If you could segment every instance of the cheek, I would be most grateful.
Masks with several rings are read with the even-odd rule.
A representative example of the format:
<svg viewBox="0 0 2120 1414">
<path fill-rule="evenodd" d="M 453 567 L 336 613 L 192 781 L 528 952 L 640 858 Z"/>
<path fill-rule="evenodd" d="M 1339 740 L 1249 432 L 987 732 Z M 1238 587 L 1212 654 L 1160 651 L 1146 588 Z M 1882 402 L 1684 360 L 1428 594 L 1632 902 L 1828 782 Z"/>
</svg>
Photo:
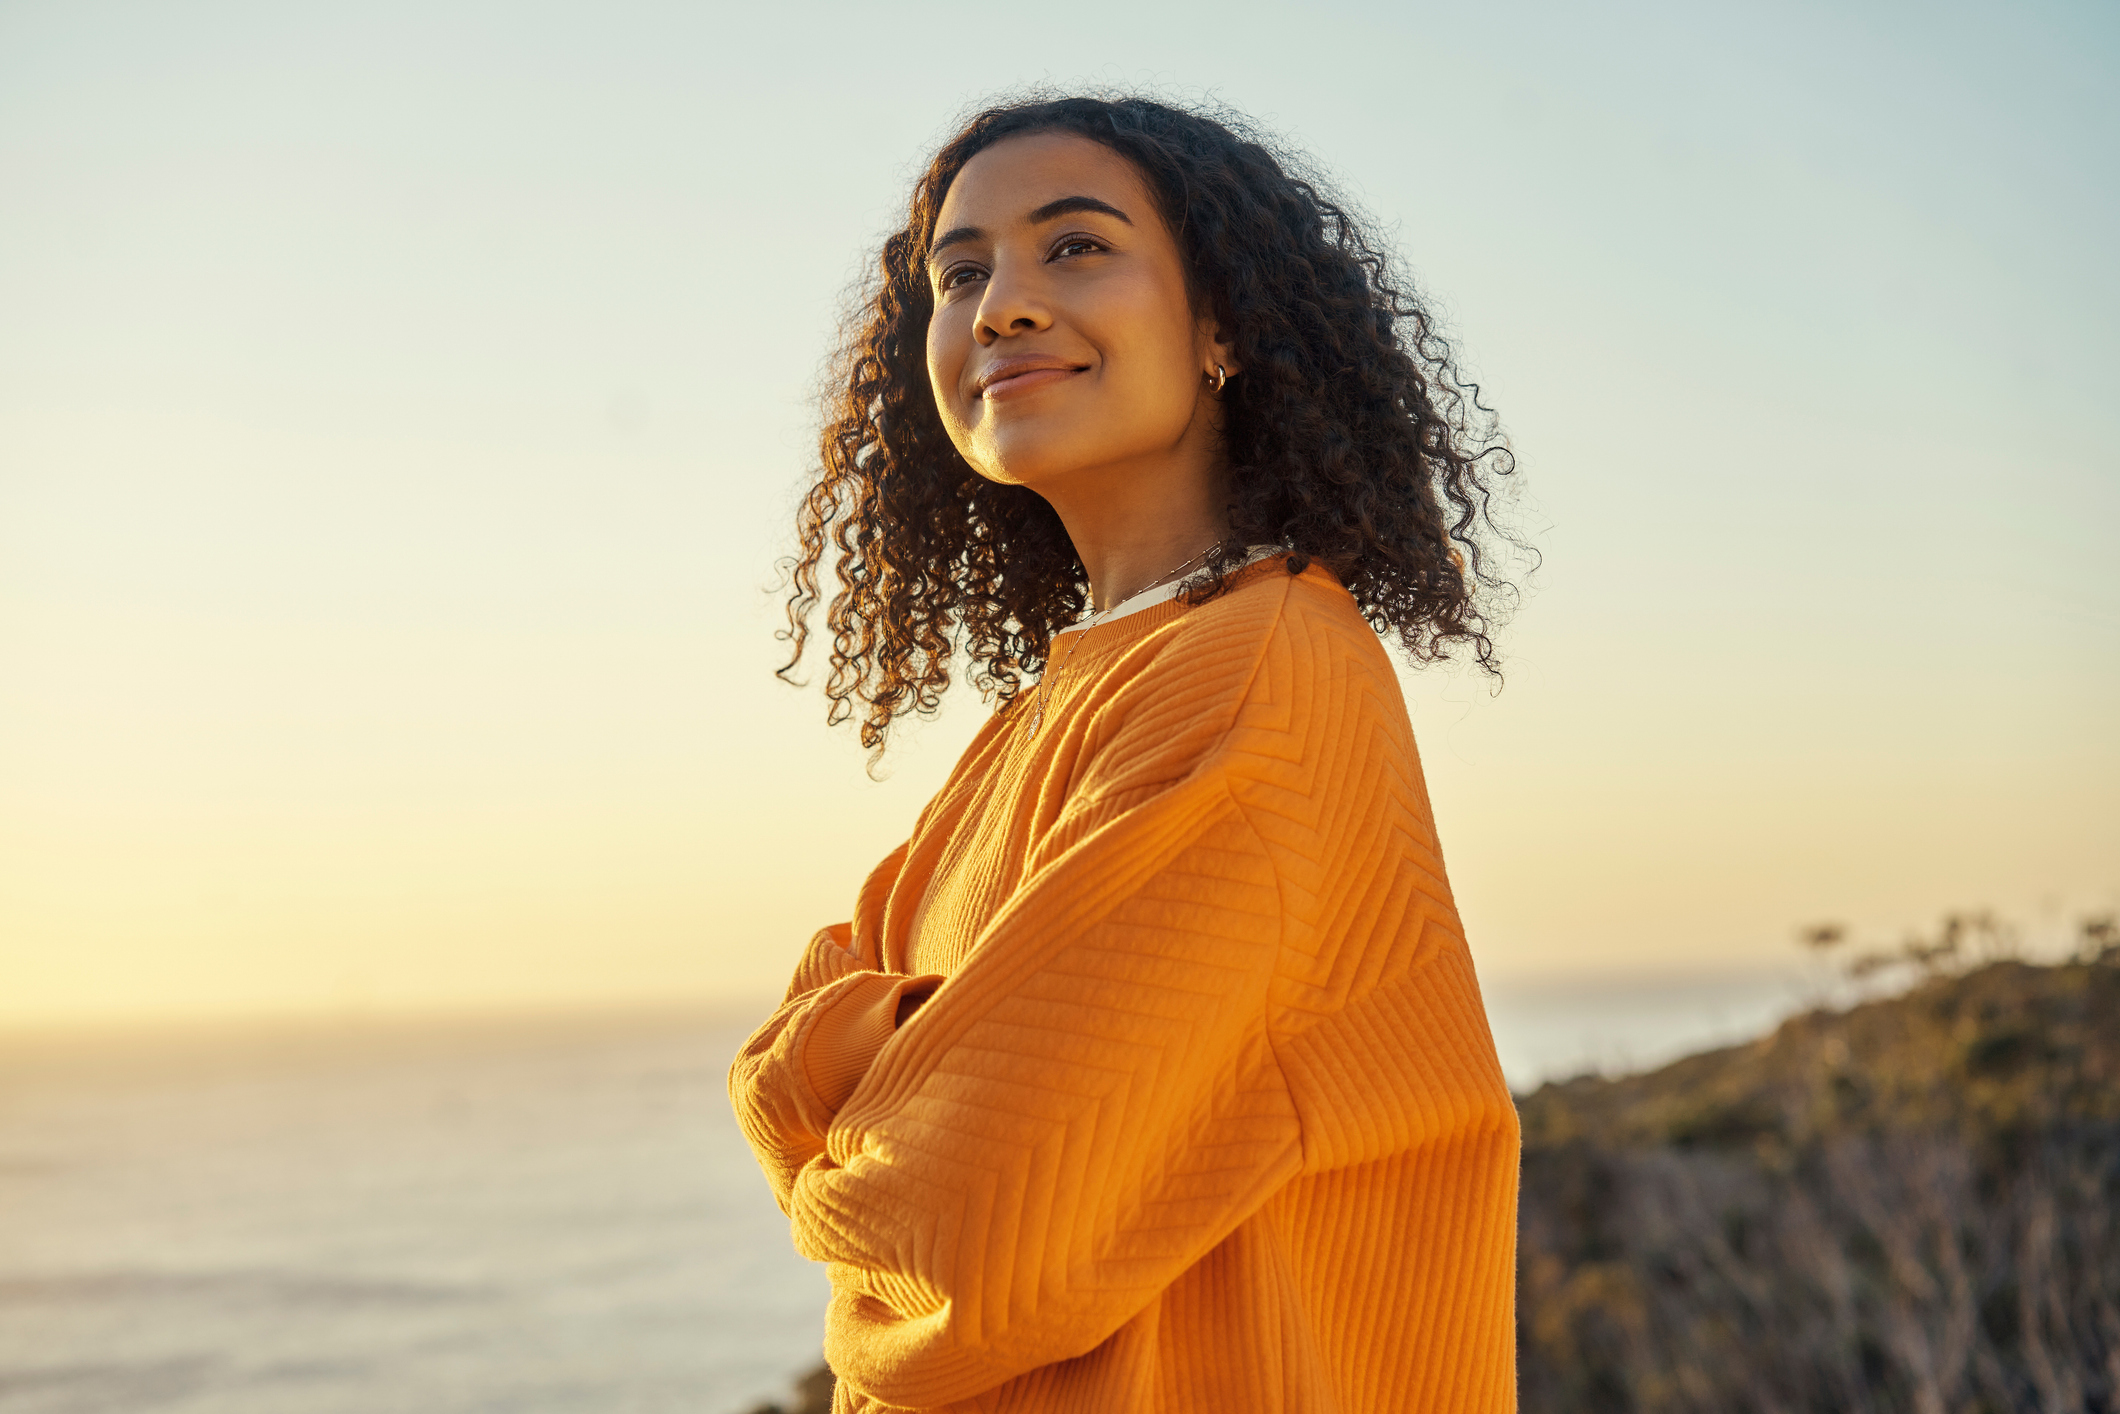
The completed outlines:
<svg viewBox="0 0 2120 1414">
<path fill-rule="evenodd" d="M 1109 303 L 1098 312 L 1110 347 L 1126 367 L 1128 399 L 1137 403 L 1139 412 L 1160 421 L 1191 417 L 1196 374 L 1195 321 L 1182 299 L 1174 303 L 1158 282 L 1144 280 L 1134 285 L 1111 289 Z"/>
<path fill-rule="evenodd" d="M 953 329 L 947 311 L 931 317 L 927 330 L 926 358 L 930 384 L 938 413 L 954 439 L 959 437 L 964 422 L 954 392 L 961 384 L 967 354 L 961 332 Z"/>
</svg>

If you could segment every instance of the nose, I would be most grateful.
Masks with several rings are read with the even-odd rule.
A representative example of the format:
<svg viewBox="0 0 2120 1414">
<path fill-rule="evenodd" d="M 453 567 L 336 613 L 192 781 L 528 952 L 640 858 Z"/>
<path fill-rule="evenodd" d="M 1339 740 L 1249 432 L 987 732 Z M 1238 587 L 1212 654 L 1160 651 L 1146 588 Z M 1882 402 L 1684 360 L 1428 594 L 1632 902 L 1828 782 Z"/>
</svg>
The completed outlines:
<svg viewBox="0 0 2120 1414">
<path fill-rule="evenodd" d="M 997 261 L 980 299 L 974 325 L 974 338 L 985 347 L 1004 337 L 1041 331 L 1051 326 L 1052 314 L 1044 282 L 1038 278 L 1035 267 L 1027 270 L 1017 261 Z"/>
</svg>

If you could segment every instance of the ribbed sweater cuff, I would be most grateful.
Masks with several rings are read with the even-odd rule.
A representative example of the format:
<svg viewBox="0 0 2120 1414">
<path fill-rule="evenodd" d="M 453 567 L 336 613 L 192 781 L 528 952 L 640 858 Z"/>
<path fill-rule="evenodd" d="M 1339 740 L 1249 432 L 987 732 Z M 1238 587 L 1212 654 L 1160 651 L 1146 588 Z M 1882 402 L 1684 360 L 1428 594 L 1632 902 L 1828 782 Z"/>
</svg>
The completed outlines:
<svg viewBox="0 0 2120 1414">
<path fill-rule="evenodd" d="M 945 980 L 939 973 L 910 976 L 868 972 L 857 981 L 847 978 L 838 989 L 839 994 L 812 1017 L 801 1040 L 800 1067 L 806 1082 L 828 1113 L 836 1113 L 846 1102 L 897 1028 L 897 1010 L 901 998 L 909 992 L 930 992 Z"/>
</svg>

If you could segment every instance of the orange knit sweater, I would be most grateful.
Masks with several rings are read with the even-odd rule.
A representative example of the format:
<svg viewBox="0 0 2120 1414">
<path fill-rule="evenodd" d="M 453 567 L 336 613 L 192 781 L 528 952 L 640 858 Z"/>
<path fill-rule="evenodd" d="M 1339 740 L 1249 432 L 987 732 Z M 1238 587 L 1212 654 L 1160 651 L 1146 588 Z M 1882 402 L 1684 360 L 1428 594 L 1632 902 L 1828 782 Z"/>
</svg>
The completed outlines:
<svg viewBox="0 0 2120 1414">
<path fill-rule="evenodd" d="M 1518 1130 L 1447 883 L 1403 699 L 1386 653 L 1344 589 L 1321 567 L 1295 577 L 1270 558 L 1209 604 L 1160 603 L 1054 647 L 1063 666 L 1035 738 L 1018 708 L 989 720 L 904 844 L 864 884 L 854 918 L 813 938 L 781 1007 L 750 1040 L 730 1072 L 732 1102 L 805 1255 L 830 1265 L 826 1357 L 840 1378 L 836 1411 L 1489 1411 L 1515 1408 L 1513 1279 Z M 942 983 L 902 1028 L 894 1024 L 900 995 Z"/>
</svg>

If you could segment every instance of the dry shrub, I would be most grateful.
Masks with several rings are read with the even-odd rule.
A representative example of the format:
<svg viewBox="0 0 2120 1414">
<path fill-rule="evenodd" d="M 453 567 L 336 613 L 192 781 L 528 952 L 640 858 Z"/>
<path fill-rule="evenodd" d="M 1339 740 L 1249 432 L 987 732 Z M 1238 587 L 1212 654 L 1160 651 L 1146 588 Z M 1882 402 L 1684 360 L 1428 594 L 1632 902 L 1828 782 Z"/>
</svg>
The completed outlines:
<svg viewBox="0 0 2120 1414">
<path fill-rule="evenodd" d="M 1526 1139 L 1520 1285 L 1522 1403 L 1525 1410 L 1719 1414 L 1972 1414 L 1975 1410 L 2120 1412 L 2120 980 L 2110 960 L 2047 968 L 2004 962 L 1845 1013 L 1810 1013 L 1756 1044 L 1692 1058 L 1649 1076 L 1552 1084 L 1523 1100 Z"/>
</svg>

